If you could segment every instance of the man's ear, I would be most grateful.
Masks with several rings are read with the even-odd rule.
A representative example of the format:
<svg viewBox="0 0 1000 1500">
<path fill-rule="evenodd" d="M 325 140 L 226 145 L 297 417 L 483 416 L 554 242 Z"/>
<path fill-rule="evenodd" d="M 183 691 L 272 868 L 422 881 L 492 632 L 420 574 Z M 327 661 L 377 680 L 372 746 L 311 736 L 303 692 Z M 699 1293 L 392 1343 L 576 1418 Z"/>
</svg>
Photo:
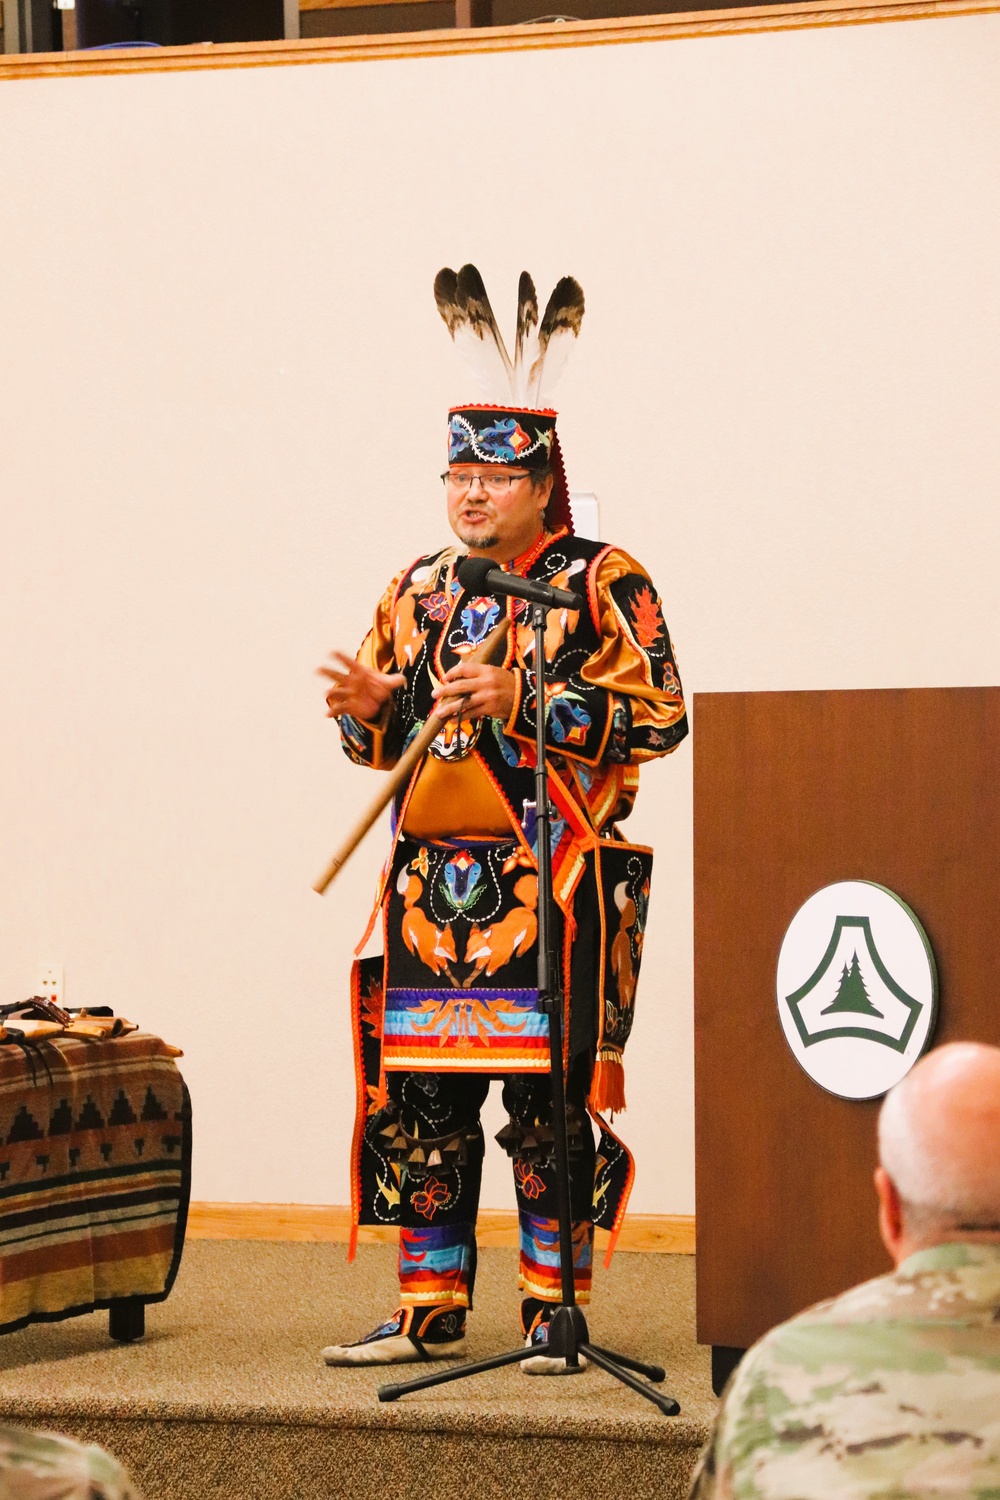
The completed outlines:
<svg viewBox="0 0 1000 1500">
<path fill-rule="evenodd" d="M 880 1165 L 874 1172 L 874 1183 L 879 1202 L 879 1228 L 882 1241 L 895 1265 L 899 1264 L 904 1257 L 902 1247 L 905 1233 L 903 1223 L 902 1205 L 899 1194 L 892 1180 Z"/>
</svg>

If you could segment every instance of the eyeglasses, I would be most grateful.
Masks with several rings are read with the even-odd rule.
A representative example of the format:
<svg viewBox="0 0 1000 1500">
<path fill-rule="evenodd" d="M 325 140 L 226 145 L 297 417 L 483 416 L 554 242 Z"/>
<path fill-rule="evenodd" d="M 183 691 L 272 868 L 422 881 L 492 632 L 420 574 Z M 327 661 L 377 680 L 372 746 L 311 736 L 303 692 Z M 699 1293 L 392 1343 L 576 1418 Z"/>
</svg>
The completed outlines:
<svg viewBox="0 0 1000 1500">
<path fill-rule="evenodd" d="M 508 493 L 512 484 L 522 479 L 531 478 L 530 473 L 519 473 L 459 474 L 449 470 L 441 474 L 441 479 L 447 488 L 457 494 L 467 493 L 476 481 L 480 483 L 487 494 L 493 496 L 502 496 Z"/>
</svg>

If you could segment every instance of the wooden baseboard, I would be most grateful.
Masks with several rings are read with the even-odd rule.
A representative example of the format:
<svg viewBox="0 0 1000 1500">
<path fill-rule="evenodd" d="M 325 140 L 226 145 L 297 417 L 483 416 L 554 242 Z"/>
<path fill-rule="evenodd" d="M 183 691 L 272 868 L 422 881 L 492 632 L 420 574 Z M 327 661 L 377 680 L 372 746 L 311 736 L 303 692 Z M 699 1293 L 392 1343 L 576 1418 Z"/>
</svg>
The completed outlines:
<svg viewBox="0 0 1000 1500">
<path fill-rule="evenodd" d="M 195 1239 L 237 1239 L 321 1242 L 347 1242 L 350 1231 L 350 1210 L 345 1206 L 257 1203 L 191 1202 L 188 1219 L 188 1237 Z M 691 1216 L 628 1215 L 618 1240 L 619 1250 L 661 1253 L 693 1254 L 695 1250 L 695 1218 Z M 477 1239 L 481 1247 L 514 1246 L 518 1245 L 517 1220 L 514 1211 L 480 1210 L 477 1226 Z M 395 1243 L 397 1231 L 394 1227 L 363 1226 L 359 1231 L 359 1243 Z M 602 1247 L 607 1243 L 608 1232 L 597 1230 L 597 1242 Z"/>
</svg>

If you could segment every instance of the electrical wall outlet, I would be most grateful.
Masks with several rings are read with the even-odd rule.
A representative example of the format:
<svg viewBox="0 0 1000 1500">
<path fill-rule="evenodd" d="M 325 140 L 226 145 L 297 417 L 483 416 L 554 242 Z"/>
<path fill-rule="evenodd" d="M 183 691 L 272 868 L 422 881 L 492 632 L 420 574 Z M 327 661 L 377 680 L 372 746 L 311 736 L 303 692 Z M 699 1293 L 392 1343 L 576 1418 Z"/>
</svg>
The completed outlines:
<svg viewBox="0 0 1000 1500">
<path fill-rule="evenodd" d="M 41 963 L 38 968 L 36 980 L 35 994 L 48 999 L 60 1006 L 65 1006 L 65 992 L 64 965 L 56 963 Z"/>
</svg>

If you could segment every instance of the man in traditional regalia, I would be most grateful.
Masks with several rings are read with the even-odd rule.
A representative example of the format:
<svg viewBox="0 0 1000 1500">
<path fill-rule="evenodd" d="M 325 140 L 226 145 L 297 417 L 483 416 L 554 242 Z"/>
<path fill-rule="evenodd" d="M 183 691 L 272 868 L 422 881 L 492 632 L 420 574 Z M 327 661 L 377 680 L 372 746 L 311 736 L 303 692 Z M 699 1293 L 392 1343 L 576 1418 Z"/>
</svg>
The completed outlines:
<svg viewBox="0 0 1000 1500">
<path fill-rule="evenodd" d="M 549 1373 L 558 1362 L 545 1356 L 549 1316 L 560 1301 L 560 1269 L 546 1016 L 537 1009 L 534 642 L 529 606 L 520 600 L 468 594 L 456 575 L 467 554 L 581 596 L 581 608 L 549 610 L 545 641 L 549 675 L 546 740 L 549 753 L 556 939 L 565 999 L 565 1068 L 576 1298 L 589 1300 L 594 1223 L 618 1232 L 632 1178 L 632 1158 L 602 1116 L 625 1107 L 622 1053 L 631 1027 L 649 895 L 652 851 L 626 842 L 617 828 L 633 807 L 641 762 L 671 751 L 687 733 L 684 702 L 660 601 L 643 567 L 619 549 L 575 536 L 554 413 L 545 402 L 583 319 L 583 292 L 570 277 L 559 282 L 540 322 L 532 278 L 521 275 L 514 360 L 508 356 L 477 270 L 441 271 L 434 292 L 450 333 L 479 375 L 488 403 L 455 407 L 448 414 L 447 516 L 460 545 L 417 559 L 393 579 L 376 608 L 373 626 L 354 661 L 338 654 L 326 668 L 328 712 L 338 719 L 345 751 L 357 764 L 388 769 L 431 715 L 440 717 L 440 733 L 394 804 L 393 839 L 364 946 L 378 917 L 383 923 L 385 956 L 355 964 L 353 995 L 359 1106 L 352 1162 L 354 1222 L 399 1224 L 400 1309 L 362 1341 L 323 1350 L 328 1364 L 396 1363 L 458 1355 L 475 1280 L 477 1212 L 484 1144 L 479 1114 L 492 1078 L 501 1078 L 509 1120 L 497 1138 L 512 1160 L 519 1216 L 522 1331 L 540 1355 L 522 1364 L 527 1373 Z M 511 626 L 496 664 L 473 664 L 468 659 L 505 613 Z"/>
</svg>

